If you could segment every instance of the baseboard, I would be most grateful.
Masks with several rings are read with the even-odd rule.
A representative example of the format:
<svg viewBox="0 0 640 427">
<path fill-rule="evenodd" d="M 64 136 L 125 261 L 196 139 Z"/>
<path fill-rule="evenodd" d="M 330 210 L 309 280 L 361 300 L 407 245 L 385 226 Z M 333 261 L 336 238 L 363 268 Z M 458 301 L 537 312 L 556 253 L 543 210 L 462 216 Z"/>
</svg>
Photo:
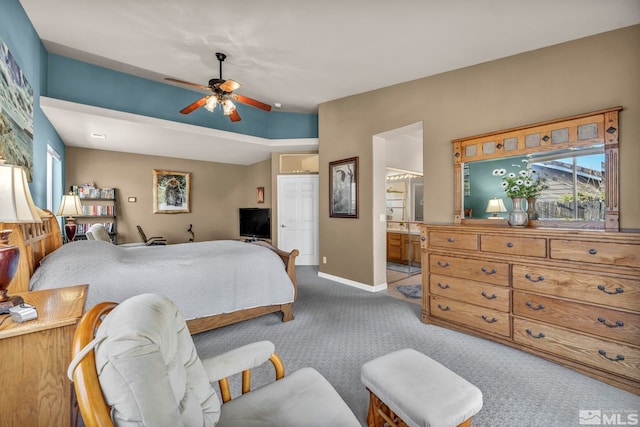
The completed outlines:
<svg viewBox="0 0 640 427">
<path fill-rule="evenodd" d="M 373 286 L 336 276 L 320 272 L 317 273 L 319 277 L 323 278 L 344 284 L 349 286 L 368 291 L 372 292 L 376 292 L 388 289 L 386 283 Z"/>
</svg>

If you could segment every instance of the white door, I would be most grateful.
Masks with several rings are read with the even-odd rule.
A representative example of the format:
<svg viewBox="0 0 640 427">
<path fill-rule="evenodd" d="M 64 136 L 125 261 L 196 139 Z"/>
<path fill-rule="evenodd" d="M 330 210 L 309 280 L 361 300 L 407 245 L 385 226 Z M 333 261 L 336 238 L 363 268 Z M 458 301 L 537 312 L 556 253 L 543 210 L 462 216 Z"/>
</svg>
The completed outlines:
<svg viewBox="0 0 640 427">
<path fill-rule="evenodd" d="M 319 265 L 319 254 L 318 187 L 319 175 L 279 175 L 278 180 L 278 248 L 288 251 L 298 249 L 300 254 L 296 259 L 296 265 Z"/>
</svg>

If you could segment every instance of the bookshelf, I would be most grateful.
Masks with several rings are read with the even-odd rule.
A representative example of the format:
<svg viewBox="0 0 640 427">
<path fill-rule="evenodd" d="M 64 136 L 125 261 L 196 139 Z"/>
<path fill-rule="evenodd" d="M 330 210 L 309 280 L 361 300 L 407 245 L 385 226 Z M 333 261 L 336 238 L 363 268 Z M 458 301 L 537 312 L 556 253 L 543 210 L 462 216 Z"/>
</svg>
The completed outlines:
<svg viewBox="0 0 640 427">
<path fill-rule="evenodd" d="M 77 226 L 75 240 L 86 240 L 86 231 L 94 224 L 99 223 L 103 224 L 110 236 L 113 243 L 117 244 L 117 190 L 114 188 L 100 188 L 78 187 L 77 192 L 82 205 L 83 215 L 75 216 L 75 222 Z"/>
</svg>

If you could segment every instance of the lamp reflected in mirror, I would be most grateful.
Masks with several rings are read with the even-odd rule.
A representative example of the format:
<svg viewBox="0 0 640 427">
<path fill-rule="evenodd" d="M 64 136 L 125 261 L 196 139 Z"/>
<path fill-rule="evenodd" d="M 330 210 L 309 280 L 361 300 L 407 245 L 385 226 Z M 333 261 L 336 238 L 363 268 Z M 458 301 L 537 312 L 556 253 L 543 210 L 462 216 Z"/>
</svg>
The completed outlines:
<svg viewBox="0 0 640 427">
<path fill-rule="evenodd" d="M 496 198 L 492 198 L 494 199 L 490 199 L 487 205 L 486 210 L 487 213 L 491 213 L 494 214 L 488 218 L 490 219 L 501 219 L 497 213 L 506 212 L 506 208 L 504 204 L 502 199 Z"/>
</svg>

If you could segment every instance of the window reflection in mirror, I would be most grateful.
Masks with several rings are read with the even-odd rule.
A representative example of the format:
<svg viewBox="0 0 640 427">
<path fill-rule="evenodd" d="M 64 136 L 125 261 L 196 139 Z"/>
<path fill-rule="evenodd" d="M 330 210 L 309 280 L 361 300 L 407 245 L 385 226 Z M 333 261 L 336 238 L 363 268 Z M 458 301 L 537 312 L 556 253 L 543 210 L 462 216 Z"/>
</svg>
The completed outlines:
<svg viewBox="0 0 640 427">
<path fill-rule="evenodd" d="M 495 198 L 502 199 L 506 211 L 511 209 L 512 203 L 501 186 L 502 177 L 493 175 L 493 170 L 500 169 L 517 174 L 529 166 L 547 186 L 536 199 L 535 210 L 539 219 L 558 220 L 604 221 L 605 209 L 605 161 L 603 144 L 590 147 L 560 150 L 499 159 L 466 163 L 463 168 L 463 204 L 465 212 L 472 214 L 464 217 L 477 218 L 507 218 L 508 212 L 486 212 L 490 200 Z"/>
</svg>

